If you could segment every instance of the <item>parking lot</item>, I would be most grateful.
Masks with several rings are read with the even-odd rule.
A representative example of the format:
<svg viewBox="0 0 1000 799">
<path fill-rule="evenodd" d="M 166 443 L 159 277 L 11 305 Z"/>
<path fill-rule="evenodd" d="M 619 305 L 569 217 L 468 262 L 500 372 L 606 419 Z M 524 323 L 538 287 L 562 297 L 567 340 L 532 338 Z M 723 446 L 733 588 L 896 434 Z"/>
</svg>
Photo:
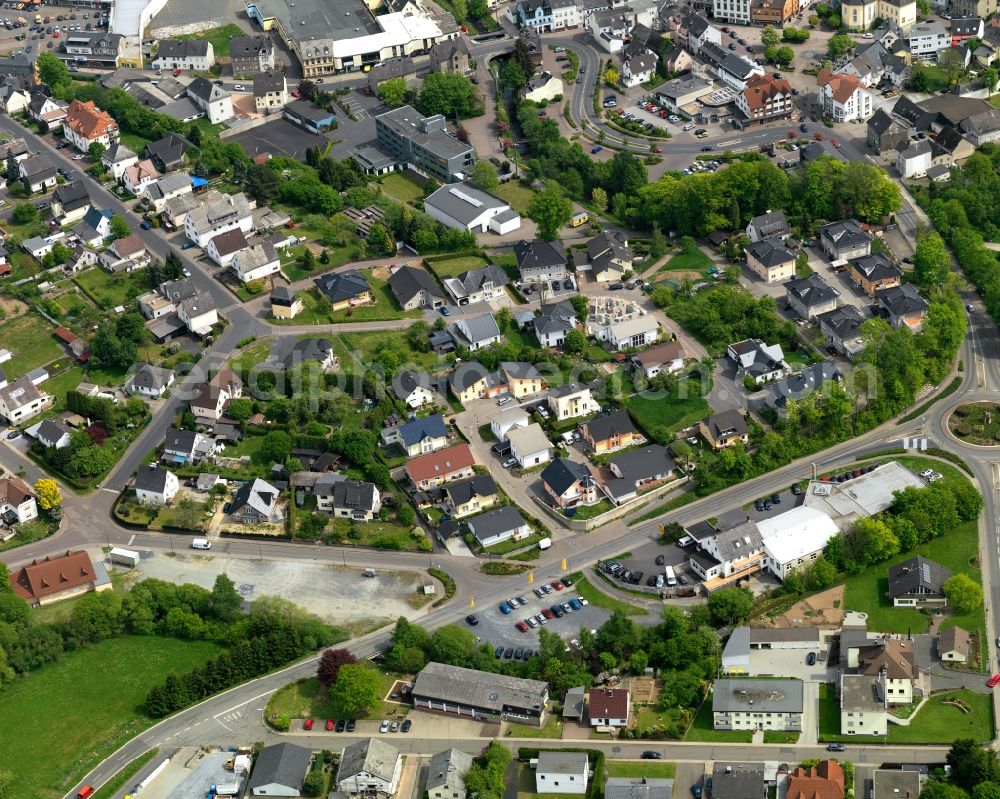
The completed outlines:
<svg viewBox="0 0 1000 799">
<path fill-rule="evenodd" d="M 687 556 L 685 549 L 675 544 L 664 545 L 652 540 L 631 550 L 629 557 L 615 558 L 614 561 L 622 565 L 624 569 L 633 573 L 641 573 L 640 583 L 645 586 L 650 578 L 664 573 L 667 566 L 671 567 L 674 571 L 679 583 L 682 576 L 688 587 L 697 588 L 698 577 L 686 569 Z M 629 583 L 624 583 L 609 575 L 609 579 L 625 588 L 629 588 Z M 684 587 L 680 583 L 678 587 Z"/>
<path fill-rule="evenodd" d="M 827 665 L 830 649 L 824 648 L 819 649 L 795 648 L 782 649 L 750 649 L 750 675 L 757 677 L 779 677 L 796 678 L 806 682 L 827 682 L 836 680 L 839 664 Z M 810 653 L 817 655 L 815 665 L 808 665 L 807 658 Z"/>
<path fill-rule="evenodd" d="M 12 3 L 6 2 L 0 10 L 0 53 L 7 54 L 17 50 L 25 50 L 29 52 L 46 49 L 51 50 L 57 49 L 67 33 L 73 30 L 98 30 L 107 24 L 106 17 L 102 20 L 100 10 L 51 5 L 44 5 L 35 11 L 17 10 Z M 26 25 L 17 28 L 17 18 L 26 20 Z M 42 17 L 42 23 L 36 23 L 36 16 Z M 47 16 L 48 22 L 44 21 Z"/>
<path fill-rule="evenodd" d="M 538 615 L 542 610 L 577 598 L 571 586 L 561 591 L 552 591 L 543 599 L 536 596 L 532 590 L 511 599 L 522 596 L 527 600 L 527 604 L 512 609 L 509 614 L 505 614 L 495 605 L 476 610 L 475 614 L 479 621 L 478 625 L 468 627 L 481 641 L 495 648 L 501 646 L 506 650 L 528 649 L 538 650 L 538 627 L 529 627 L 527 632 L 520 632 L 515 625 L 519 622 Z M 577 637 L 581 629 L 597 630 L 611 615 L 607 610 L 588 604 L 579 609 L 565 614 L 560 618 L 547 619 L 544 628 L 563 637 L 567 642 Z"/>
</svg>

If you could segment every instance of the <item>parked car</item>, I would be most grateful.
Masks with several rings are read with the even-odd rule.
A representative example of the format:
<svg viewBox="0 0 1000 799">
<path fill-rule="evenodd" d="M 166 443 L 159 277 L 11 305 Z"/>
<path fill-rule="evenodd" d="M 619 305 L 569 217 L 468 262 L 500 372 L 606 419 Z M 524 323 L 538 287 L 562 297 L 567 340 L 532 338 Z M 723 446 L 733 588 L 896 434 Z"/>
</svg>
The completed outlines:
<svg viewBox="0 0 1000 799">
<path fill-rule="evenodd" d="M 529 629 L 527 624 L 523 621 L 519 621 L 515 625 L 516 629 L 525 634 Z"/>
<path fill-rule="evenodd" d="M 408 733 L 412 726 L 412 721 L 409 719 L 405 719 L 402 723 L 400 728 L 402 733 Z"/>
<path fill-rule="evenodd" d="M 466 616 L 466 622 L 471 626 L 475 626 L 479 624 L 479 618 L 474 614 L 470 614 Z"/>
<path fill-rule="evenodd" d="M 815 652 L 810 652 L 807 656 L 806 661 L 807 665 L 811 666 L 815 665 L 817 660 Z"/>
<path fill-rule="evenodd" d="M 390 732 L 394 733 L 398 731 L 399 727 L 399 722 L 397 721 L 392 721 L 390 725 Z"/>
<path fill-rule="evenodd" d="M 836 752 L 844 752 L 846 749 L 845 744 L 841 743 L 831 743 L 826 747 L 827 751 Z"/>
<path fill-rule="evenodd" d="M 500 646 L 495 647 L 494 652 L 496 658 L 499 659 L 503 656 L 504 649 L 503 645 L 498 645 Z"/>
<path fill-rule="evenodd" d="M 309 731 L 313 729 L 314 722 L 314 718 L 308 718 L 304 720 L 303 725 L 304 730 Z"/>
<path fill-rule="evenodd" d="M 335 728 L 335 721 L 332 719 L 327 719 L 325 727 L 326 731 L 333 731 Z"/>
<path fill-rule="evenodd" d="M 337 733 L 341 733 L 345 731 L 346 727 L 346 720 L 341 719 L 336 722 L 335 730 Z"/>
<path fill-rule="evenodd" d="M 559 580 L 553 580 L 550 584 L 556 591 L 560 591 L 564 589 L 564 584 Z"/>
<path fill-rule="evenodd" d="M 353 733 L 356 728 L 356 720 L 350 718 L 347 722 L 346 731 L 349 733 Z"/>
<path fill-rule="evenodd" d="M 658 752 L 651 750 L 647 750 L 642 753 L 641 758 L 644 759 L 653 759 L 657 760 L 662 759 L 662 754 Z"/>
</svg>

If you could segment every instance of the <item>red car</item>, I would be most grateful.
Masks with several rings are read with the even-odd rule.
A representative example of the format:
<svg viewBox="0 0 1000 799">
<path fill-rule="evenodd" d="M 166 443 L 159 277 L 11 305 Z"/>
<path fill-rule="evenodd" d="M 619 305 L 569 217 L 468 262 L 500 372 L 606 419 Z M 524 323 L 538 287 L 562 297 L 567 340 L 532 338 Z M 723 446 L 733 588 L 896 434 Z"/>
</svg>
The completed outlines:
<svg viewBox="0 0 1000 799">
<path fill-rule="evenodd" d="M 312 730 L 314 723 L 314 718 L 306 718 L 303 724 L 303 728 L 308 731 Z"/>
<path fill-rule="evenodd" d="M 558 580 L 551 581 L 551 586 L 557 591 L 563 590 L 564 586 L 562 582 Z"/>
<path fill-rule="evenodd" d="M 993 674 L 993 676 L 987 680 L 987 687 L 993 688 L 1000 684 L 1000 674 Z"/>
<path fill-rule="evenodd" d="M 524 633 L 528 631 L 528 625 L 523 621 L 519 621 L 514 625 L 520 632 Z"/>
<path fill-rule="evenodd" d="M 543 608 L 541 611 L 542 615 L 548 620 L 554 619 L 554 615 L 549 608 Z"/>
<path fill-rule="evenodd" d="M 295 90 L 291 90 L 291 95 L 296 98 L 298 98 L 301 96 L 299 91 Z"/>
<path fill-rule="evenodd" d="M 326 731 L 333 731 L 335 726 L 335 721 L 332 719 L 328 719 L 325 726 Z"/>
</svg>

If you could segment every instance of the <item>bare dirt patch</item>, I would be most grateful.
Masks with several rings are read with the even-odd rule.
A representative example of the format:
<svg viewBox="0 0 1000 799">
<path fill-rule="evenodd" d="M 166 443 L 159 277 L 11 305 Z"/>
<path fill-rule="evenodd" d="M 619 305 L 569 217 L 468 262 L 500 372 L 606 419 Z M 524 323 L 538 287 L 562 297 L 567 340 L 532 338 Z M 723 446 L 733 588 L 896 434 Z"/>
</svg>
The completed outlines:
<svg viewBox="0 0 1000 799">
<path fill-rule="evenodd" d="M 20 300 L 7 297 L 0 297 L 0 312 L 3 320 L 10 320 L 21 316 L 27 311 L 28 307 L 25 303 Z"/>
<path fill-rule="evenodd" d="M 803 627 L 812 626 L 836 628 L 841 625 L 844 615 L 843 599 L 844 595 L 844 585 L 839 585 L 795 603 L 789 610 L 773 619 L 772 627 Z"/>
</svg>

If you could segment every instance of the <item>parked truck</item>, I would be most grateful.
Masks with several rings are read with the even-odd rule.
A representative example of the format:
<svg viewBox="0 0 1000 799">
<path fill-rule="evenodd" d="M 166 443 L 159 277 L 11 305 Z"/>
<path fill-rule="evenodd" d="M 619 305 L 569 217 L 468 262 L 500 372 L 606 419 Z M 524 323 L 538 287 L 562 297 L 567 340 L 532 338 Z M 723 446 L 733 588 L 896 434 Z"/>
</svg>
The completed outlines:
<svg viewBox="0 0 1000 799">
<path fill-rule="evenodd" d="M 109 559 L 111 563 L 126 566 L 132 569 L 139 564 L 140 558 L 140 554 L 135 551 L 118 547 L 113 547 L 109 553 Z"/>
</svg>

